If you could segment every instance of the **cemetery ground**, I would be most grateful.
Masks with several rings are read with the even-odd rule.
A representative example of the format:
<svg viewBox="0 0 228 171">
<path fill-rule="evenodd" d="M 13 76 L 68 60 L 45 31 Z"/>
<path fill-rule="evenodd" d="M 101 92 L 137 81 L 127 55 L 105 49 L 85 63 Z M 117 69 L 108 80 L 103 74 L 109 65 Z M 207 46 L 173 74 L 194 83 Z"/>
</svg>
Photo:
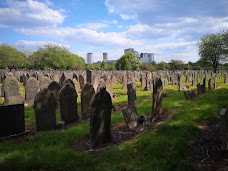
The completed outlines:
<svg viewBox="0 0 228 171">
<path fill-rule="evenodd" d="M 26 128 L 32 131 L 26 135 L 17 138 L 0 140 L 0 170 L 77 170 L 191 170 L 200 169 L 204 170 L 225 168 L 228 167 L 228 162 L 219 155 L 220 161 L 216 161 L 216 153 L 211 156 L 208 140 L 212 141 L 210 146 L 222 147 L 218 138 L 214 145 L 211 131 L 219 134 L 219 130 L 216 126 L 220 109 L 228 106 L 228 85 L 219 80 L 217 84 L 219 88 L 215 90 L 209 91 L 193 100 L 185 100 L 183 91 L 177 91 L 175 86 L 169 85 L 168 89 L 163 90 L 164 95 L 162 108 L 165 114 L 169 114 L 165 120 L 160 121 L 155 125 L 141 125 L 134 136 L 125 141 L 125 135 L 115 133 L 115 130 L 121 132 L 121 126 L 125 126 L 124 119 L 121 108 L 127 106 L 127 90 L 122 90 L 120 84 L 115 85 L 113 94 L 120 94 L 113 99 L 112 124 L 112 136 L 119 135 L 123 136 L 123 140 L 119 137 L 120 142 L 109 144 L 100 149 L 90 150 L 86 148 L 89 136 L 89 120 L 71 124 L 66 128 L 53 131 L 35 133 L 31 130 L 35 127 L 35 115 L 32 107 L 25 107 L 25 118 Z M 145 115 L 151 115 L 152 107 L 152 92 L 142 90 L 137 82 L 137 100 L 136 105 L 138 116 Z M 59 110 L 57 110 L 57 121 L 60 117 Z M 78 113 L 81 113 L 79 103 L 78 105 Z M 22 94 L 24 89 L 20 89 Z M 78 100 L 80 104 L 80 98 Z M 212 156 L 213 162 L 211 160 Z"/>
</svg>

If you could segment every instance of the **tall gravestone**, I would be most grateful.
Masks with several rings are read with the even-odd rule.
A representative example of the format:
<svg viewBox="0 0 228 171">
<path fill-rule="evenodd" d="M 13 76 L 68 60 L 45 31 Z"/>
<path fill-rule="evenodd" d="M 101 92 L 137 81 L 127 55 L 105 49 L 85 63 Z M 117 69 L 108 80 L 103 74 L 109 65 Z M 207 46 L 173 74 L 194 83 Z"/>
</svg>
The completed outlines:
<svg viewBox="0 0 228 171">
<path fill-rule="evenodd" d="M 60 89 L 59 96 L 60 108 L 61 116 L 61 120 L 65 121 L 66 125 L 67 124 L 71 122 L 78 121 L 79 119 L 79 117 L 77 111 L 77 98 L 78 96 L 76 92 L 75 88 L 73 88 L 70 84 L 66 84 L 65 86 Z"/>
<path fill-rule="evenodd" d="M 92 97 L 95 92 L 94 88 L 93 87 L 90 83 L 86 83 L 83 87 L 81 91 L 81 105 L 82 119 L 85 120 L 83 119 L 88 119 L 90 117 L 89 108 L 89 104 Z"/>
<path fill-rule="evenodd" d="M 127 89 L 127 76 L 125 74 L 122 79 L 122 83 L 123 87 L 121 88 L 126 89 Z"/>
<path fill-rule="evenodd" d="M 19 83 L 15 77 L 11 76 L 7 77 L 6 77 L 3 83 L 4 96 L 5 100 L 4 103 L 5 105 L 12 104 L 18 104 L 23 103 L 24 99 L 19 92 Z"/>
<path fill-rule="evenodd" d="M 157 116 L 161 114 L 162 100 L 163 89 L 162 88 L 162 82 L 160 78 L 156 78 L 158 79 L 154 80 L 153 91 L 153 97 L 152 112 L 151 121 L 153 122 L 157 117 Z"/>
<path fill-rule="evenodd" d="M 106 82 L 106 90 L 110 95 L 112 99 L 113 96 L 113 86 L 110 80 Z"/>
<path fill-rule="evenodd" d="M 56 108 L 56 100 L 54 95 L 49 89 L 45 88 L 44 88 L 37 94 L 34 100 L 35 118 L 36 131 L 45 131 L 53 129 L 57 128 L 56 127 L 56 112 L 55 114 Z"/>
<path fill-rule="evenodd" d="M 28 106 L 32 106 L 34 104 L 34 100 L 36 95 L 38 92 L 39 86 L 38 82 L 34 77 L 30 77 L 27 82 L 25 89 L 25 99 L 26 103 Z"/>
<path fill-rule="evenodd" d="M 82 87 L 83 87 L 85 83 L 84 78 L 82 75 L 79 75 L 79 79 L 80 89 L 82 89 Z"/>
<path fill-rule="evenodd" d="M 111 118 L 112 102 L 110 94 L 104 89 L 106 88 L 102 88 L 102 89 L 94 94 L 90 102 L 90 106 L 89 104 L 90 110 L 90 116 L 91 114 L 90 121 L 90 138 L 91 148 L 94 148 L 103 144 L 107 143 L 111 141 L 111 135 L 110 131 L 111 123 Z"/>
<path fill-rule="evenodd" d="M 53 94 L 55 98 L 57 106 L 59 106 L 59 92 L 61 88 L 61 86 L 59 85 L 60 84 L 55 81 L 52 81 L 48 86 L 48 88 Z"/>
<path fill-rule="evenodd" d="M 40 88 L 41 90 L 45 88 L 47 88 L 51 81 L 50 78 L 49 78 L 45 76 L 45 77 L 42 78 L 40 84 Z"/>
<path fill-rule="evenodd" d="M 128 105 L 135 105 L 136 97 L 136 88 L 135 84 L 134 84 L 130 82 L 130 83 L 127 84 L 127 88 L 128 100 Z"/>
<path fill-rule="evenodd" d="M 88 83 L 92 83 L 93 76 L 92 71 L 93 70 L 86 70 L 86 78 Z"/>
<path fill-rule="evenodd" d="M 63 85 L 63 81 L 68 77 L 66 77 L 64 72 L 63 72 L 59 80 L 59 84 L 62 88 Z"/>
</svg>

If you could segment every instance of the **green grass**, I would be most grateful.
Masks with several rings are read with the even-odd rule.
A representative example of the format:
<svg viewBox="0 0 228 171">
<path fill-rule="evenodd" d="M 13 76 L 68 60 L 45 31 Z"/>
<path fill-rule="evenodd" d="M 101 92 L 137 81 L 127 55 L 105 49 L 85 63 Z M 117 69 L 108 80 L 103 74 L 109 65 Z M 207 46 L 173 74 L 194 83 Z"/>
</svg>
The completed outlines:
<svg viewBox="0 0 228 171">
<path fill-rule="evenodd" d="M 187 160 L 188 152 L 192 143 L 199 137 L 201 132 L 200 127 L 216 117 L 222 107 L 227 107 L 228 101 L 228 85 L 223 85 L 222 80 L 218 80 L 219 89 L 208 92 L 202 96 L 190 101 L 184 100 L 184 96 L 182 91 L 177 91 L 176 85 L 163 91 L 171 96 L 163 98 L 163 108 L 171 111 L 173 115 L 171 119 L 158 126 L 156 130 L 149 129 L 144 133 L 138 137 L 119 145 L 112 145 L 98 156 L 94 157 L 86 153 L 76 151 L 71 148 L 77 142 L 88 139 L 89 133 L 89 122 L 88 120 L 66 130 L 53 131 L 37 133 L 30 138 L 23 141 L 19 141 L 15 139 L 0 141 L 0 170 L 108 170 L 193 170 L 191 163 Z M 143 92 L 137 89 L 137 102 L 136 107 L 139 115 L 151 114 L 152 104 L 152 92 Z M 32 107 L 26 107 L 25 114 L 26 126 L 30 127 L 34 126 L 34 112 Z M 123 116 L 121 112 L 112 112 L 112 126 L 124 120 Z M 113 105 L 127 104 L 127 95 L 123 95 L 113 99 Z M 122 91 L 119 83 L 114 87 L 114 91 Z M 56 116 L 59 120 L 59 109 Z M 80 112 L 80 106 L 78 108 Z"/>
</svg>

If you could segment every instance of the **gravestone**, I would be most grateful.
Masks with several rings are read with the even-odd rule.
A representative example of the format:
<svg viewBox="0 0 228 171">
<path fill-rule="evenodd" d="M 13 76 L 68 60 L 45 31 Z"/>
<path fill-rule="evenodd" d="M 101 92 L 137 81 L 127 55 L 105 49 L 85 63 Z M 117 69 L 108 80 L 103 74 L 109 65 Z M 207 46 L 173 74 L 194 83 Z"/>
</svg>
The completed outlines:
<svg viewBox="0 0 228 171">
<path fill-rule="evenodd" d="M 81 105 L 82 119 L 85 120 L 83 119 L 88 119 L 90 117 L 89 108 L 89 104 L 92 97 L 95 92 L 94 88 L 93 87 L 90 83 L 86 83 L 83 87 L 81 91 Z"/>
<path fill-rule="evenodd" d="M 130 83 L 127 84 L 127 88 L 128 100 L 128 105 L 135 105 L 136 97 L 136 88 L 135 84 L 134 84 L 130 82 Z"/>
<path fill-rule="evenodd" d="M 51 81 L 48 77 L 47 78 L 46 76 L 42 78 L 40 84 L 40 90 L 45 89 L 43 88 L 47 88 Z"/>
<path fill-rule="evenodd" d="M 48 88 L 53 94 L 54 95 L 57 106 L 59 106 L 59 90 L 60 92 L 61 86 L 59 85 L 60 84 L 55 81 L 52 81 L 48 86 Z"/>
<path fill-rule="evenodd" d="M 157 116 L 161 114 L 162 100 L 163 89 L 162 88 L 162 82 L 160 78 L 158 78 L 154 81 L 153 90 L 153 97 L 152 112 L 151 121 L 153 122 L 157 117 Z"/>
<path fill-rule="evenodd" d="M 211 88 L 211 79 L 209 79 L 208 82 L 208 89 L 210 92 Z"/>
<path fill-rule="evenodd" d="M 56 113 L 55 115 L 56 107 L 56 100 L 54 94 L 49 89 L 45 88 L 44 88 L 37 94 L 34 100 L 35 118 L 36 131 L 45 131 L 53 129 L 57 128 L 56 127 Z"/>
<path fill-rule="evenodd" d="M 99 85 L 100 77 L 96 75 L 93 77 L 93 86 L 96 93 L 97 90 Z"/>
<path fill-rule="evenodd" d="M 202 93 L 202 92 L 200 83 L 198 83 L 197 86 L 198 96 L 203 94 Z"/>
<path fill-rule="evenodd" d="M 93 74 L 92 75 L 92 70 L 86 70 L 86 76 L 87 82 L 92 84 Z"/>
<path fill-rule="evenodd" d="M 0 126 L 0 137 L 14 136 L 25 132 L 25 128 L 24 111 L 24 104 L 16 104 L 14 105 L 0 105 Z"/>
<path fill-rule="evenodd" d="M 83 87 L 85 83 L 84 82 L 84 77 L 81 75 L 79 75 L 79 79 L 80 89 L 82 89 L 82 87 Z"/>
<path fill-rule="evenodd" d="M 227 108 L 222 108 L 222 110 L 220 112 L 220 125 L 222 137 L 221 136 L 222 140 L 222 149 L 224 150 L 228 150 L 228 124 L 227 126 L 228 120 L 228 112 Z"/>
<path fill-rule="evenodd" d="M 189 97 L 192 99 L 194 99 L 196 96 L 195 92 L 193 91 L 195 90 L 192 90 L 187 93 L 189 93 Z"/>
<path fill-rule="evenodd" d="M 3 83 L 4 96 L 5 100 L 4 103 L 5 105 L 12 104 L 19 104 L 23 103 L 24 99 L 19 92 L 19 83 L 15 77 L 9 76 L 11 77 L 6 77 Z"/>
<path fill-rule="evenodd" d="M 106 90 L 110 95 L 112 99 L 113 96 L 113 87 L 111 81 L 107 81 L 105 87 L 106 85 Z"/>
<path fill-rule="evenodd" d="M 111 123 L 111 118 L 112 102 L 110 94 L 104 89 L 106 88 L 102 88 L 101 90 L 97 92 L 93 95 L 89 105 L 90 113 L 91 117 L 90 118 L 90 138 L 91 148 L 94 148 L 101 145 L 106 143 L 111 142 L 111 135 L 110 131 Z"/>
<path fill-rule="evenodd" d="M 79 119 L 79 117 L 77 113 L 77 98 L 78 96 L 76 92 L 75 88 L 72 87 L 71 84 L 67 83 L 69 84 L 63 85 L 65 86 L 61 88 L 59 94 L 60 111 L 61 113 L 61 120 L 65 121 L 66 125 L 67 124 L 71 122 L 78 121 Z"/>
<path fill-rule="evenodd" d="M 75 89 L 76 89 L 75 85 L 73 81 L 70 79 L 68 78 L 64 80 L 62 84 L 62 86 L 65 86 L 66 84 L 70 84 L 71 87 Z"/>
<path fill-rule="evenodd" d="M 125 74 L 122 79 L 122 86 L 123 84 L 122 88 L 124 89 L 127 89 L 127 76 Z"/>
<path fill-rule="evenodd" d="M 34 100 L 36 95 L 38 92 L 39 86 L 38 82 L 34 77 L 30 77 L 27 82 L 25 89 L 25 99 L 26 103 L 28 106 L 32 106 L 34 104 Z"/>
<path fill-rule="evenodd" d="M 63 84 L 63 81 L 68 78 L 66 77 L 64 72 L 63 72 L 59 80 L 59 84 L 62 88 Z"/>
<path fill-rule="evenodd" d="M 130 129 L 134 128 L 138 126 L 138 117 L 136 107 L 133 105 L 130 105 L 126 106 L 126 107 L 122 109 L 122 112 L 124 116 L 125 122 L 128 128 Z"/>
<path fill-rule="evenodd" d="M 182 76 L 181 74 L 178 74 L 177 78 L 178 84 L 178 91 L 182 91 L 183 89 Z"/>
<path fill-rule="evenodd" d="M 228 84 L 228 74 L 226 72 L 224 75 L 224 83 L 227 84 Z"/>
</svg>

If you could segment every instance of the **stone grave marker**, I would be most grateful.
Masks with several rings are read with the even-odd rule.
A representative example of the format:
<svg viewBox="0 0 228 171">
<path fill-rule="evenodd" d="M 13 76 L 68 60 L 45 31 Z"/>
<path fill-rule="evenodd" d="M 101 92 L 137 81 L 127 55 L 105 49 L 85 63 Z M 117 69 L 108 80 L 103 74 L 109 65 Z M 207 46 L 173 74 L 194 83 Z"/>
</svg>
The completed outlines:
<svg viewBox="0 0 228 171">
<path fill-rule="evenodd" d="M 130 105 L 126 106 L 126 107 L 122 109 L 122 112 L 124 116 L 125 122 L 129 129 L 130 129 L 134 128 L 138 126 L 138 117 L 136 107 L 133 105 Z"/>
<path fill-rule="evenodd" d="M 60 109 L 61 115 L 61 120 L 65 121 L 66 125 L 67 124 L 71 122 L 78 121 L 79 119 L 79 117 L 77 111 L 77 98 L 78 96 L 76 92 L 75 88 L 73 88 L 71 84 L 70 85 L 69 83 L 65 85 L 60 89 L 59 96 Z"/>
<path fill-rule="evenodd" d="M 39 87 L 38 81 L 33 77 L 30 77 L 27 82 L 25 89 L 25 101 L 28 106 L 32 106 L 34 103 L 35 96 L 37 95 Z"/>
<path fill-rule="evenodd" d="M 59 106 L 59 90 L 60 92 L 61 86 L 59 85 L 60 84 L 55 81 L 52 81 L 48 86 L 48 88 L 53 94 L 54 95 L 57 106 Z"/>
<path fill-rule="evenodd" d="M 92 97 L 95 92 L 94 88 L 93 87 L 90 83 L 86 83 L 83 87 L 81 91 L 81 105 L 82 117 L 83 121 L 84 119 L 88 119 L 90 117 L 89 108 L 89 104 Z"/>
<path fill-rule="evenodd" d="M 42 78 L 40 84 L 40 88 L 41 90 L 45 88 L 47 88 L 51 81 L 48 77 L 47 78 L 46 76 Z"/>
<path fill-rule="evenodd" d="M 91 117 L 90 118 L 90 138 L 91 148 L 94 148 L 101 145 L 111 142 L 111 135 L 110 131 L 111 123 L 111 118 L 112 102 L 110 94 L 104 89 L 106 88 L 102 88 L 101 90 L 97 92 L 93 95 L 89 105 L 90 113 Z"/>
<path fill-rule="evenodd" d="M 35 121 L 36 129 L 39 133 L 39 131 L 44 131 L 51 130 L 56 128 L 56 112 L 55 114 L 56 108 L 56 100 L 54 94 L 49 89 L 45 88 L 40 91 L 39 91 L 34 100 L 35 117 Z"/>
</svg>

